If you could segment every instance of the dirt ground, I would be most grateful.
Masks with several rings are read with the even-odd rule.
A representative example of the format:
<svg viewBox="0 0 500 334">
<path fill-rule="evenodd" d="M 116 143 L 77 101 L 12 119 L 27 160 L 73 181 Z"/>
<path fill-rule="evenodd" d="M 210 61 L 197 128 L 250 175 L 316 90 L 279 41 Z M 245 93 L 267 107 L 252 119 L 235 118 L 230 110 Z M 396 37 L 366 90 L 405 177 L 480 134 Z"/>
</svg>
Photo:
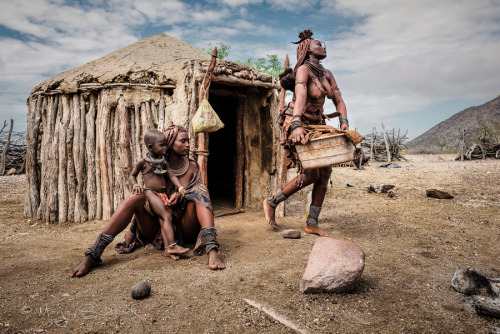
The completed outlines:
<svg viewBox="0 0 500 334">
<path fill-rule="evenodd" d="M 361 281 L 355 292 L 344 294 L 300 294 L 299 284 L 316 236 L 302 234 L 299 240 L 284 239 L 268 227 L 261 211 L 216 218 L 222 257 L 228 264 L 227 270 L 214 272 L 207 268 L 206 257 L 191 256 L 175 263 L 150 245 L 129 255 L 118 255 L 111 246 L 104 252 L 103 263 L 83 278 L 69 278 L 65 273 L 80 261 L 86 248 L 93 243 L 105 221 L 95 221 L 79 224 L 48 224 L 23 217 L 25 176 L 0 177 L 0 331 L 10 333 L 293 333 L 290 329 L 245 302 L 244 297 L 264 305 L 313 333 L 500 333 L 500 320 L 477 316 L 468 298 L 451 289 L 450 280 L 460 264 L 468 264 L 487 277 L 500 277 L 500 160 L 456 162 L 451 155 L 408 156 L 410 161 L 398 163 L 405 167 L 396 169 L 378 168 L 375 163 L 361 171 L 335 167 L 319 224 L 331 232 L 333 238 L 348 240 L 362 246 L 366 255 L 366 264 Z M 288 200 L 288 216 L 278 220 L 281 229 L 303 229 L 305 215 L 306 190 Z M 153 294 L 145 300 L 133 300 L 130 295 L 131 286 L 143 280 L 150 282 Z M 396 184 L 396 197 L 392 199 L 385 194 L 366 193 L 366 185 Z M 427 198 L 424 191 L 430 187 L 453 193 L 455 199 L 443 200 Z M 112 244 L 124 240 L 121 233 Z"/>
</svg>

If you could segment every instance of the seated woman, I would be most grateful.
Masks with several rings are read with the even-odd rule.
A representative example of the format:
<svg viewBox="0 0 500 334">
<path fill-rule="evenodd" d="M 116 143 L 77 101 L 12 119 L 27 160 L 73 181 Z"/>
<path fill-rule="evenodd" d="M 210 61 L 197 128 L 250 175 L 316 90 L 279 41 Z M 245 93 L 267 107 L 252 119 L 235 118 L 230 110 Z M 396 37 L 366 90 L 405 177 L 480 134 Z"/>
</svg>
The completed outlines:
<svg viewBox="0 0 500 334">
<path fill-rule="evenodd" d="M 181 196 L 170 182 L 167 186 L 167 192 L 170 196 L 170 204 L 174 213 L 174 221 L 178 229 L 178 234 L 183 241 L 189 243 L 196 242 L 194 253 L 200 256 L 204 251 L 208 256 L 210 269 L 224 269 L 225 265 L 220 258 L 218 252 L 219 245 L 216 240 L 216 230 L 214 223 L 212 208 L 208 190 L 201 180 L 201 174 L 197 163 L 187 158 L 189 151 L 189 135 L 183 127 L 171 125 L 165 132 L 168 142 L 167 154 L 166 158 L 172 170 L 185 190 L 185 196 L 181 198 Z M 94 244 L 87 251 L 84 258 L 79 265 L 69 272 L 69 276 L 74 277 L 84 276 L 93 267 L 101 262 L 100 258 L 106 246 L 121 232 L 127 227 L 134 214 L 137 225 L 132 227 L 126 237 L 127 241 L 121 248 L 126 252 L 142 241 L 149 241 L 154 243 L 157 248 L 163 248 L 159 223 L 157 217 L 152 216 L 148 209 L 145 193 L 135 194 L 131 193 L 126 197 L 106 224 Z"/>
</svg>

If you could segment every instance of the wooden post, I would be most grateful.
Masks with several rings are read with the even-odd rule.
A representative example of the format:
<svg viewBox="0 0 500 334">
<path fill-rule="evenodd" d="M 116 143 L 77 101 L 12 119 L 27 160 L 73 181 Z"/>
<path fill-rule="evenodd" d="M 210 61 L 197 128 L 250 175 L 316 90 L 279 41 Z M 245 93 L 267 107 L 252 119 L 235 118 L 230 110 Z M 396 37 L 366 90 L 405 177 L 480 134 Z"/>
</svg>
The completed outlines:
<svg viewBox="0 0 500 334">
<path fill-rule="evenodd" d="M 129 119 L 128 110 L 125 104 L 124 96 L 122 94 L 119 99 L 118 105 L 116 110 L 117 114 L 119 130 L 118 143 L 118 155 L 119 167 L 120 175 L 115 175 L 115 179 L 122 178 L 122 179 L 118 181 L 122 184 L 123 197 L 129 192 L 129 184 L 128 177 L 132 169 L 132 153 L 130 147 L 130 134 Z"/>
<path fill-rule="evenodd" d="M 465 136 L 466 130 L 464 129 L 462 129 L 462 141 L 461 145 L 460 152 L 461 161 L 463 162 L 464 160 L 464 156 L 466 147 L 465 142 Z"/>
<path fill-rule="evenodd" d="M 382 122 L 382 127 L 383 131 L 384 139 L 386 147 L 387 159 L 388 162 L 391 163 L 391 155 L 389 145 L 385 128 L 384 124 Z"/>
<path fill-rule="evenodd" d="M 7 137 L 6 142 L 4 146 L 1 158 L 0 167 L 0 175 L 4 175 L 5 173 L 5 168 L 7 151 L 8 151 L 10 143 L 10 140 L 13 128 L 13 123 L 14 123 L 13 119 L 10 119 L 10 129 Z"/>
<path fill-rule="evenodd" d="M 208 185 L 208 157 L 209 137 L 207 133 L 201 132 L 198 135 L 198 162 L 202 176 L 202 179 L 205 185 Z M 211 79 L 213 72 L 215 68 L 217 56 L 217 47 L 212 52 L 212 58 L 204 78 L 200 87 L 199 101 L 198 105 L 200 105 L 202 101 L 205 96 L 208 100 L 208 89 Z"/>
<path fill-rule="evenodd" d="M 109 171 L 111 167 L 108 160 L 108 156 L 110 157 L 111 148 L 109 147 L 110 127 L 110 110 L 108 92 L 104 90 L 101 93 L 99 109 L 100 109 L 100 116 L 98 119 L 99 136 L 98 134 L 99 146 L 99 158 L 101 179 L 102 197 L 101 196 L 102 204 L 102 219 L 107 220 L 110 218 L 112 207 L 112 197 L 110 193 L 111 182 Z"/>
<path fill-rule="evenodd" d="M 373 162 L 374 160 L 374 152 L 373 152 L 375 136 L 375 126 L 372 130 L 372 134 L 370 148 L 370 161 Z"/>
<path fill-rule="evenodd" d="M 278 179 L 278 186 L 280 190 L 286 185 L 287 179 L 287 161 L 286 152 L 280 142 L 279 145 L 279 156 Z M 286 91 L 283 87 L 279 94 L 278 104 L 280 112 L 281 113 L 286 107 L 285 103 Z M 285 200 L 278 205 L 276 211 L 277 217 L 284 217 L 286 213 Z M 284 66 L 284 70 L 288 69 L 290 64 L 288 55 L 286 55 Z M 280 135 L 281 138 L 281 132 Z"/>
<path fill-rule="evenodd" d="M 86 186 L 88 209 L 88 219 L 92 220 L 96 218 L 97 206 L 97 200 L 96 179 L 97 175 L 96 166 L 96 144 L 95 121 L 96 115 L 95 98 L 95 94 L 90 94 L 89 103 L 89 109 L 86 115 L 86 139 L 85 141 L 86 145 L 87 175 L 87 181 Z"/>
<path fill-rule="evenodd" d="M 244 162 L 245 158 L 244 151 L 245 150 L 244 146 L 243 123 L 243 101 L 240 97 L 238 104 L 236 115 L 236 152 L 235 175 L 235 209 L 241 209 L 243 205 L 243 196 L 244 174 Z"/>
</svg>

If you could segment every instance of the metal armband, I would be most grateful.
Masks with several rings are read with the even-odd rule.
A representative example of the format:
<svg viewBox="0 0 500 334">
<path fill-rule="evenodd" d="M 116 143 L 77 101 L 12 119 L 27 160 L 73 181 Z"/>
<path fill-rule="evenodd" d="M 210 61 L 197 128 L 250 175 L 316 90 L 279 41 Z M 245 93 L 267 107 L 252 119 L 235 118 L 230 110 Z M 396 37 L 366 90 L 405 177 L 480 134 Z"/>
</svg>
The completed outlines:
<svg viewBox="0 0 500 334">
<path fill-rule="evenodd" d="M 340 124 L 347 124 L 349 127 L 349 123 L 348 120 L 347 115 L 339 115 L 339 120 Z"/>
</svg>

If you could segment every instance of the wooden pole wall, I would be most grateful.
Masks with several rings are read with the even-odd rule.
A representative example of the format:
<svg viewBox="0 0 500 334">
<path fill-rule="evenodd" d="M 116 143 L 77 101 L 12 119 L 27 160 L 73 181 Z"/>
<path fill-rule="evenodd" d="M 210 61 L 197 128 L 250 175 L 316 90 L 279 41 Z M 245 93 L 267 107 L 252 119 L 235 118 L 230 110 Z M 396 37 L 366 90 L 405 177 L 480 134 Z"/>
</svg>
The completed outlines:
<svg viewBox="0 0 500 334">
<path fill-rule="evenodd" d="M 26 159 L 26 175 L 27 181 L 25 203 L 25 216 L 50 222 L 82 222 L 95 219 L 108 219 L 130 191 L 128 178 L 133 164 L 145 154 L 142 137 L 148 129 L 165 126 L 165 118 L 171 119 L 171 115 L 167 115 L 164 89 L 155 93 L 156 99 L 138 100 L 145 94 L 136 94 L 113 88 L 67 94 L 52 94 L 31 96 L 28 102 L 28 123 L 26 135 L 27 148 Z"/>
</svg>

